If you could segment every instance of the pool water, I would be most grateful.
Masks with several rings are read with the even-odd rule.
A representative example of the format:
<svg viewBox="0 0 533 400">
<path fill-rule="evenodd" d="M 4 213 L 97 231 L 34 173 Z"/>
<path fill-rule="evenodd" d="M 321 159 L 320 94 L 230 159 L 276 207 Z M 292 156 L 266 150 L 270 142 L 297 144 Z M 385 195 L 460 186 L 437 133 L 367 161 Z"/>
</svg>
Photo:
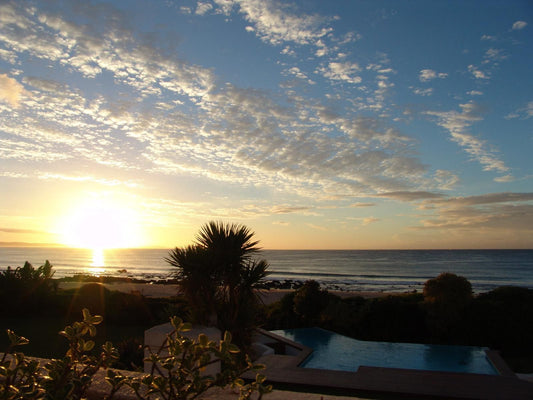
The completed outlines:
<svg viewBox="0 0 533 400">
<path fill-rule="evenodd" d="M 301 366 L 307 368 L 349 371 L 355 371 L 361 366 L 366 366 L 413 369 L 437 371 L 499 375 L 487 358 L 484 347 L 439 345 L 361 341 L 319 328 L 302 328 L 300 329 L 276 330 L 272 332 L 313 349 L 313 353 L 307 358 Z"/>
</svg>

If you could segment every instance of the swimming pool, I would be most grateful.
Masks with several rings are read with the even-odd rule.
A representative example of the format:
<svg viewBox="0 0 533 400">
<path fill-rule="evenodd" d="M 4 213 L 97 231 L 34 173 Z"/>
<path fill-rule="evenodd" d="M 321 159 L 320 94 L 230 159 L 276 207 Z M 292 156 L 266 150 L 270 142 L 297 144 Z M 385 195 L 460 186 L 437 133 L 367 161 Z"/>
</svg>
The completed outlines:
<svg viewBox="0 0 533 400">
<path fill-rule="evenodd" d="M 361 341 L 319 328 L 299 328 L 301 329 L 274 330 L 273 333 L 309 347 L 314 350 L 301 366 L 305 368 L 314 368 L 331 370 L 356 371 L 361 365 L 378 367 L 415 369 L 437 371 L 499 375 L 488 359 L 485 352 L 486 348 L 470 346 L 428 345 L 422 344 L 379 342 Z"/>
</svg>

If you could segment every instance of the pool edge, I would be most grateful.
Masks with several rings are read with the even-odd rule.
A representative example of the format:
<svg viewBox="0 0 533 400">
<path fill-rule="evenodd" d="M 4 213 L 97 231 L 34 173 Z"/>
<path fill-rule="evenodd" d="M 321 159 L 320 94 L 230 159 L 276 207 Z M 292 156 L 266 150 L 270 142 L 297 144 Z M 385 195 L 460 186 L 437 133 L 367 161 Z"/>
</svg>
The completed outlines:
<svg viewBox="0 0 533 400">
<path fill-rule="evenodd" d="M 489 349 L 484 351 L 487 358 L 493 367 L 498 373 L 501 376 L 512 377 L 516 377 L 516 375 L 511 369 L 508 365 L 503 359 L 498 351 Z"/>
</svg>

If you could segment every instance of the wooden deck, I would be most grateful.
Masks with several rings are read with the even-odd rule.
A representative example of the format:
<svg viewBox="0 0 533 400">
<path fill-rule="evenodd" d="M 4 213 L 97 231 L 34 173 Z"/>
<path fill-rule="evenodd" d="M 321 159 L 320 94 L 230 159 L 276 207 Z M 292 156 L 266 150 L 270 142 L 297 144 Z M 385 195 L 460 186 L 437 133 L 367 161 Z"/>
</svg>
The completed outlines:
<svg viewBox="0 0 533 400">
<path fill-rule="evenodd" d="M 264 364 L 266 368 L 264 373 L 270 383 L 286 387 L 318 392 L 323 391 L 353 396 L 384 397 L 388 399 L 397 397 L 404 398 L 421 398 L 425 399 L 436 398 L 454 399 L 521 400 L 533 400 L 533 383 L 522 380 L 516 377 L 495 352 L 488 354 L 496 368 L 500 371 L 500 375 L 490 375 L 463 373 L 426 371 L 405 369 L 372 367 L 362 366 L 355 372 L 337 371 L 297 367 L 308 354 L 308 349 L 299 344 L 282 339 L 284 343 L 294 348 L 300 347 L 303 351 L 297 355 L 287 355 L 273 354 L 261 357 L 256 362 Z M 253 378 L 250 374 L 244 378 Z"/>
</svg>

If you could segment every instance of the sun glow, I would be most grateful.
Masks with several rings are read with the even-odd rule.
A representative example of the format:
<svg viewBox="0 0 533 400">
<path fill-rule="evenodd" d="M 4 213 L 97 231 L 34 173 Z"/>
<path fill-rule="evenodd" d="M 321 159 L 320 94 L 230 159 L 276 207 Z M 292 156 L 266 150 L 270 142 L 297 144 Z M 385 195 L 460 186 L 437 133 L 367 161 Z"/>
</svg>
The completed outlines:
<svg viewBox="0 0 533 400">
<path fill-rule="evenodd" d="M 105 266 L 105 263 L 104 250 L 99 248 L 96 248 L 92 249 L 92 260 L 91 267 L 96 267 L 96 268 Z"/>
<path fill-rule="evenodd" d="M 113 248 L 121 248 L 138 247 L 142 245 L 142 237 L 139 227 L 139 216 L 132 209 L 114 202 L 104 197 L 94 197 L 86 200 L 70 212 L 64 219 L 60 229 L 63 243 L 72 247 L 93 249 L 93 267 L 103 266 L 104 260 L 103 250 Z"/>
</svg>

